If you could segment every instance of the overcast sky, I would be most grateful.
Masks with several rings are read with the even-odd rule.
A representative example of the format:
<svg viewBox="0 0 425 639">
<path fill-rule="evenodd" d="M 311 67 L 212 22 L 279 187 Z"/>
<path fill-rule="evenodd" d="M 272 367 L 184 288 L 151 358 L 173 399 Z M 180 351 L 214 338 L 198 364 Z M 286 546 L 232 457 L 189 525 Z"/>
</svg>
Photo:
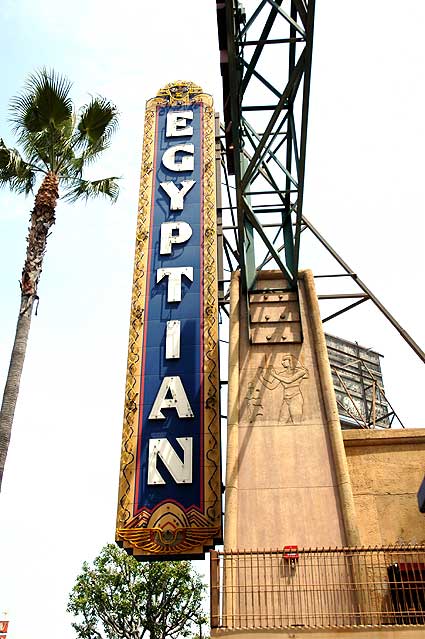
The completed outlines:
<svg viewBox="0 0 425 639">
<path fill-rule="evenodd" d="M 93 170 L 93 176 L 122 175 L 121 196 L 116 206 L 101 202 L 68 206 L 60 202 L 42 273 L 38 317 L 34 317 L 0 503 L 0 611 L 8 611 L 11 639 L 69 639 L 74 635 L 65 609 L 68 595 L 83 561 L 93 559 L 104 544 L 113 540 L 115 519 L 138 185 L 145 101 L 172 79 L 192 79 L 215 97 L 217 109 L 222 107 L 214 1 L 202 0 L 107 3 L 96 0 L 76 0 L 71 4 L 53 0 L 2 0 L 0 55 L 3 62 L 0 89 L 0 134 L 10 146 L 14 143 L 7 120 L 9 99 L 20 90 L 29 72 L 43 66 L 53 67 L 74 81 L 73 96 L 78 107 L 92 94 L 102 94 L 118 104 L 121 125 L 112 149 Z M 304 212 L 419 343 L 425 342 L 423 315 L 425 93 L 423 28 L 425 23 L 424 0 L 358 0 L 355 4 L 336 0 L 318 0 L 317 5 Z M 419 360 L 368 302 L 346 319 L 329 324 L 328 330 L 385 354 L 383 373 L 388 397 L 408 427 L 425 426 L 422 401 L 424 374 Z M 19 303 L 19 286 L 31 200 L 0 191 L 0 380 L 2 389 L 7 370 Z M 331 267 L 306 240 L 302 245 L 302 265 L 323 273 Z"/>
</svg>

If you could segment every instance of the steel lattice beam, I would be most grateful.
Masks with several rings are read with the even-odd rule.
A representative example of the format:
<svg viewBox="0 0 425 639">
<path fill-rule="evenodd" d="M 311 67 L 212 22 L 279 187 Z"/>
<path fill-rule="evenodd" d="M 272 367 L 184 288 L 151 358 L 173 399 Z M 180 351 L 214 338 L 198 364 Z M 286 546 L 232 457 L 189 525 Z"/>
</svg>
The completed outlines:
<svg viewBox="0 0 425 639">
<path fill-rule="evenodd" d="M 363 293 L 344 293 L 333 295 L 319 295 L 319 299 L 356 299 L 356 301 L 326 316 L 323 321 L 329 321 L 367 301 L 372 301 L 424 363 L 425 353 L 317 230 L 302 214 L 303 202 L 315 0 L 245 0 L 249 9 L 248 16 L 239 0 L 216 0 L 221 69 L 223 86 L 224 124 L 223 171 L 231 216 L 231 225 L 224 226 L 224 230 L 233 232 L 232 245 L 225 235 L 224 249 L 229 270 L 240 267 L 246 302 L 249 306 L 249 292 L 255 289 L 257 271 L 269 265 L 282 271 L 291 288 L 296 288 L 299 259 L 301 233 L 307 229 L 333 257 L 345 273 L 335 273 L 321 277 L 349 277 Z M 235 202 L 231 195 L 228 174 L 235 178 Z M 257 255 L 254 254 L 254 234 Z M 221 303 L 226 303 L 227 293 Z M 267 54 L 272 48 L 273 56 Z"/>
<path fill-rule="evenodd" d="M 235 175 L 237 223 L 237 252 L 245 290 L 255 289 L 257 266 L 254 251 L 254 232 L 266 251 L 257 258 L 259 264 L 270 258 L 284 274 L 292 288 L 296 287 L 299 256 L 305 164 L 307 128 L 314 19 L 314 0 L 265 0 L 249 2 L 249 16 L 237 0 L 217 1 L 217 13 L 222 76 L 227 165 L 230 174 Z M 264 178 L 275 188 L 267 193 L 273 208 L 255 211 L 256 197 L 265 195 Z M 265 216 L 273 214 L 280 217 L 277 234 L 272 232 Z M 270 65 L 270 50 L 272 46 L 274 63 Z M 276 248 L 283 240 L 283 250 Z"/>
</svg>

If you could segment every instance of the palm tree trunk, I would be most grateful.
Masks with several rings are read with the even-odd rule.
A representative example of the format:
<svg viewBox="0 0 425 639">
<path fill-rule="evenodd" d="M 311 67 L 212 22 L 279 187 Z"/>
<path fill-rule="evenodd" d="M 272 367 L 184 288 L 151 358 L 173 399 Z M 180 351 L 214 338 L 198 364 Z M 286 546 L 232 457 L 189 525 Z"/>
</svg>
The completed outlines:
<svg viewBox="0 0 425 639">
<path fill-rule="evenodd" d="M 36 196 L 35 203 L 31 216 L 27 245 L 26 258 L 22 274 L 21 284 L 21 300 L 15 336 L 0 414 L 0 491 L 2 483 L 3 474 L 13 423 L 26 351 L 34 303 L 37 298 L 38 283 L 42 270 L 43 260 L 50 228 L 55 223 L 55 209 L 58 196 L 58 179 L 54 173 L 49 173 L 44 179 Z"/>
</svg>

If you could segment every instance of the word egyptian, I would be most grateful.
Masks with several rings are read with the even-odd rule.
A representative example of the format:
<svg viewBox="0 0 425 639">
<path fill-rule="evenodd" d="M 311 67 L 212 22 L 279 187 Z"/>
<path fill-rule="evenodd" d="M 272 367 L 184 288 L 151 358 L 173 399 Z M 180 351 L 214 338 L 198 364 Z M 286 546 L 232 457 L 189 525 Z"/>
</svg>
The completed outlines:
<svg viewBox="0 0 425 639">
<path fill-rule="evenodd" d="M 157 485 L 166 483 L 157 468 L 158 455 L 176 483 L 181 484 L 192 484 L 192 463 L 193 437 L 177 437 L 176 440 L 183 450 L 183 462 L 166 438 L 149 439 L 147 485 Z M 175 409 L 179 419 L 193 418 L 194 415 L 180 376 L 169 376 L 163 378 L 148 418 L 150 420 L 162 420 L 166 418 L 162 410 L 168 408 Z M 187 242 L 192 235 L 192 228 L 189 223 L 182 221 L 161 222 L 159 251 L 162 256 L 172 255 L 174 246 Z M 156 284 L 167 278 L 167 301 L 179 304 L 182 298 L 182 277 L 193 283 L 194 271 L 192 266 L 160 268 L 156 269 Z M 194 145 L 185 143 L 170 146 L 162 155 L 162 163 L 170 172 L 194 172 Z M 193 111 L 171 111 L 167 113 L 165 134 L 167 138 L 189 137 L 193 135 L 193 127 L 189 124 L 193 117 Z M 169 197 L 169 211 L 183 211 L 185 197 L 195 184 L 196 180 L 182 180 L 179 184 L 169 181 L 160 182 L 160 186 Z M 166 342 L 165 355 L 166 359 L 180 359 L 180 320 L 169 320 L 166 324 Z"/>
</svg>

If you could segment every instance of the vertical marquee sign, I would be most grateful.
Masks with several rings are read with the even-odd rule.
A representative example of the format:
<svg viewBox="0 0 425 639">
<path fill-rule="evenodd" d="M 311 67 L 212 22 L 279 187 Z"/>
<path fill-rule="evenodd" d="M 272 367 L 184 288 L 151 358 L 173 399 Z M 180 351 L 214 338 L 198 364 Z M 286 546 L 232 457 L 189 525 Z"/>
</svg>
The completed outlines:
<svg viewBox="0 0 425 639">
<path fill-rule="evenodd" d="M 167 85 L 154 99 L 148 101 L 146 110 L 132 300 L 116 538 L 117 542 L 136 557 L 161 559 L 203 556 L 205 550 L 221 540 L 221 489 L 219 421 L 218 322 L 214 115 L 212 98 L 191 82 L 178 82 Z"/>
</svg>

